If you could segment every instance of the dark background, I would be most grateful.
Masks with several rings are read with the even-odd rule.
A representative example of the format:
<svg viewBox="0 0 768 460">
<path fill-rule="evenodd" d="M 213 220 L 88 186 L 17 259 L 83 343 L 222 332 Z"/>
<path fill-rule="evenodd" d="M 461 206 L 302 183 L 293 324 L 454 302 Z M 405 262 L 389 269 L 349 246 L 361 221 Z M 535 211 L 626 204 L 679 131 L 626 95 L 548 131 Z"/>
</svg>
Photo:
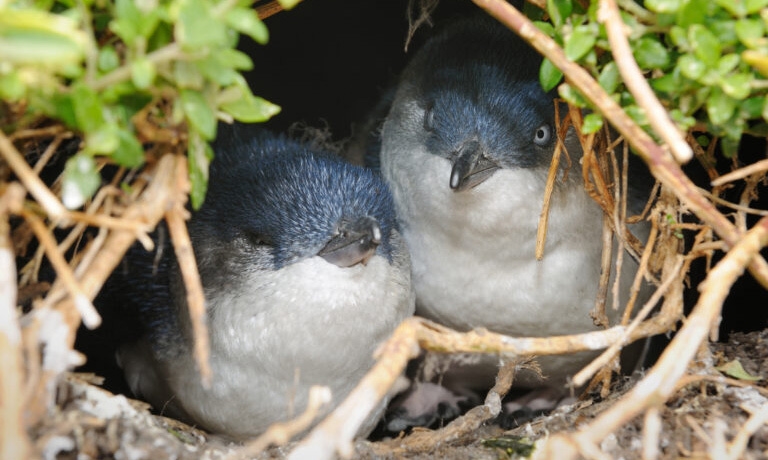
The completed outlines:
<svg viewBox="0 0 768 460">
<path fill-rule="evenodd" d="M 305 0 L 291 10 L 279 13 L 264 20 L 270 32 L 270 40 L 266 46 L 257 45 L 245 36 L 238 47 L 252 57 L 256 68 L 245 75 L 254 93 L 282 106 L 282 111 L 266 124 L 274 130 L 283 131 L 297 121 L 321 128 L 327 124 L 336 140 L 342 140 L 352 135 L 352 126 L 363 121 L 378 101 L 384 89 L 393 84 L 408 58 L 430 32 L 431 26 L 425 25 L 417 31 L 407 53 L 404 49 L 408 28 L 407 14 L 408 0 Z M 470 0 L 443 0 L 433 14 L 437 25 L 449 17 L 480 11 Z"/>
</svg>

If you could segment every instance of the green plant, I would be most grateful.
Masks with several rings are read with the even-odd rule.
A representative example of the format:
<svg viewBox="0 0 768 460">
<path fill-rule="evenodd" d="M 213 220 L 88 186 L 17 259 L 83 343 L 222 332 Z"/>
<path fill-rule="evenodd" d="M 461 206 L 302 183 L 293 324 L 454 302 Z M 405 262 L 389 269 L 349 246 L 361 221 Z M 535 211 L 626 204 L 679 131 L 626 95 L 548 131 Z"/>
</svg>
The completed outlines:
<svg viewBox="0 0 768 460">
<path fill-rule="evenodd" d="M 206 190 L 207 168 L 212 155 L 208 142 L 215 138 L 217 119 L 234 119 L 246 122 L 265 121 L 279 111 L 279 107 L 253 94 L 241 73 L 254 67 L 251 58 L 236 49 L 240 34 L 246 34 L 262 45 L 268 41 L 268 31 L 247 0 L 114 0 L 0 1 L 0 99 L 20 107 L 21 116 L 14 119 L 11 131 L 33 126 L 45 117 L 61 122 L 82 137 L 81 149 L 66 163 L 62 188 L 62 200 L 68 208 L 79 208 L 102 183 L 94 157 L 107 157 L 120 166 L 136 167 L 145 162 L 145 146 L 163 144 L 172 150 L 187 149 L 192 205 L 201 205 Z M 285 1 L 283 7 L 290 7 L 293 2 Z"/>
<path fill-rule="evenodd" d="M 627 30 L 634 58 L 672 119 L 683 132 L 692 130 L 705 131 L 720 138 L 723 153 L 729 156 L 735 154 L 743 132 L 764 137 L 768 132 L 768 39 L 765 34 L 768 27 L 768 0 L 733 1 L 729 0 L 648 0 L 641 4 L 630 0 L 618 1 Z M 604 25 L 598 19 L 598 2 L 584 2 L 569 0 L 548 0 L 546 4 L 549 22 L 537 22 L 537 26 L 561 44 L 568 58 L 584 66 L 637 123 L 646 129 L 649 124 L 645 112 L 622 83 L 615 59 L 612 54 Z M 541 67 L 541 83 L 548 89 L 554 88 L 562 79 L 562 75 L 548 60 Z M 587 107 L 585 100 L 567 84 L 560 86 L 560 96 L 579 107 Z M 585 132 L 599 129 L 602 123 L 600 116 L 592 113 L 585 122 Z"/>
</svg>

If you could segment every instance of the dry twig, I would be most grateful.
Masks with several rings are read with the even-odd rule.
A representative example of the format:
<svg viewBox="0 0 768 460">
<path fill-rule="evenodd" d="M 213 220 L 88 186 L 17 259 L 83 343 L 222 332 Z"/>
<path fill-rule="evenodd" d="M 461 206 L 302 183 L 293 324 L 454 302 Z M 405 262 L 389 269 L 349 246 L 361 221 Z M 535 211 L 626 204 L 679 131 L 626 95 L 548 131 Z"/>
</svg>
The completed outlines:
<svg viewBox="0 0 768 460">
<path fill-rule="evenodd" d="M 209 361 L 209 339 L 207 328 L 205 300 L 202 286 L 190 238 L 186 228 L 185 221 L 188 217 L 188 213 L 184 207 L 190 187 L 186 167 L 177 168 L 177 174 L 175 186 L 177 200 L 172 203 L 165 215 L 172 242 L 186 290 L 187 306 L 192 325 L 194 341 L 194 353 L 203 384 L 206 388 L 211 380 L 211 371 Z"/>
<path fill-rule="evenodd" d="M 290 459 L 316 458 L 321 459 L 332 458 L 336 452 L 347 458 L 352 454 L 352 440 L 366 418 L 388 394 L 403 371 L 408 361 L 418 355 L 419 346 L 424 349 L 444 353 L 491 353 L 513 357 L 541 356 L 607 348 L 623 338 L 628 329 L 623 326 L 616 326 L 605 330 L 568 336 L 546 337 L 509 337 L 482 329 L 461 333 L 424 319 L 414 317 L 404 321 L 380 350 L 378 361 L 345 401 L 308 435 L 290 455 Z M 662 314 L 657 317 L 641 323 L 629 333 L 627 343 L 667 331 L 671 327 L 669 315 Z M 475 414 L 469 421 L 483 416 Z M 482 406 L 483 413 L 489 409 Z"/>
<path fill-rule="evenodd" d="M 16 277 L 15 258 L 10 237 L 10 228 L 8 217 L 12 211 L 19 212 L 24 194 L 20 187 L 7 187 L 0 196 L 0 370 L 0 421 L 0 460 L 11 460 L 28 458 L 30 446 L 23 420 L 24 400 L 18 396 L 22 394 L 24 370 L 20 331 L 17 319 L 16 304 Z"/>
<path fill-rule="evenodd" d="M 123 218 L 144 223 L 153 228 L 162 218 L 170 203 L 182 198 L 176 197 L 179 192 L 175 187 L 177 168 L 184 168 L 187 162 L 183 156 L 165 155 L 157 163 L 152 173 L 153 180 L 135 203 L 126 209 Z M 110 233 L 99 252 L 89 263 L 88 268 L 79 279 L 79 288 L 83 297 L 89 300 L 94 298 L 136 237 L 135 231 L 124 229 L 114 229 Z M 53 345 L 45 348 L 45 354 L 71 352 L 80 318 L 70 296 L 55 303 L 53 310 L 59 314 L 57 321 L 62 321 L 67 328 L 65 337 L 56 337 Z M 53 339 L 42 335 L 51 332 L 39 323 L 52 317 L 50 308 L 36 308 L 24 329 L 25 340 L 37 355 L 36 347 L 38 342 L 49 342 Z M 51 380 L 59 376 L 44 370 L 40 375 L 39 381 L 30 379 L 27 401 L 34 401 L 39 407 L 43 402 L 52 400 L 51 392 L 55 391 L 55 385 L 49 385 Z M 28 410 L 29 416 L 27 423 L 34 424 L 44 415 L 44 406 Z M 26 360 L 34 365 L 34 361 L 29 353 Z"/>
<path fill-rule="evenodd" d="M 46 211 L 47 215 L 55 222 L 59 222 L 64 223 L 67 218 L 68 212 L 61 202 L 51 192 L 29 165 L 5 134 L 0 129 L 0 154 L 8 163 L 11 168 L 29 192 Z"/>
<path fill-rule="evenodd" d="M 379 360 L 344 401 L 299 444 L 288 456 L 289 460 L 313 459 L 318 460 L 333 458 L 336 452 L 347 458 L 353 454 L 352 442 L 359 429 L 375 408 L 387 395 L 404 369 L 409 360 L 418 356 L 417 336 L 420 325 L 416 318 L 410 318 L 401 323 L 391 336 L 377 352 Z"/>
<path fill-rule="evenodd" d="M 332 396 L 329 388 L 324 386 L 312 386 L 309 391 L 307 407 L 303 413 L 294 419 L 286 422 L 279 422 L 270 426 L 267 431 L 254 440 L 250 442 L 227 457 L 225 460 L 234 460 L 244 458 L 248 458 L 262 452 L 270 446 L 274 445 L 279 446 L 285 444 L 298 434 L 306 430 L 317 417 L 323 407 L 331 401 Z"/>
<path fill-rule="evenodd" d="M 560 157 L 563 151 L 566 150 L 563 140 L 565 137 L 569 124 L 568 116 L 558 128 L 556 147 L 551 161 L 546 182 L 542 208 L 537 229 L 536 247 L 535 256 L 537 260 L 542 260 L 544 256 L 544 251 L 548 226 L 551 198 L 554 191 L 560 164 Z M 559 110 L 559 104 L 555 104 L 555 119 L 560 123 Z"/>
<path fill-rule="evenodd" d="M 473 433 L 484 423 L 498 416 L 502 408 L 502 400 L 509 391 L 513 384 L 516 371 L 521 367 L 533 366 L 532 370 L 540 374 L 540 369 L 535 364 L 514 359 L 505 362 L 499 371 L 494 387 L 490 389 L 483 404 L 475 407 L 446 426 L 436 431 L 426 430 L 415 431 L 406 438 L 400 438 L 383 443 L 387 448 L 387 453 L 396 455 L 408 452 L 426 452 L 433 451 L 437 446 L 451 443 L 459 440 Z"/>
<path fill-rule="evenodd" d="M 666 141 L 677 161 L 684 163 L 688 162 L 693 156 L 692 150 L 681 133 L 671 120 L 666 110 L 659 101 L 636 62 L 632 57 L 632 51 L 628 43 L 626 31 L 617 6 L 614 0 L 601 0 L 598 12 L 598 21 L 604 23 L 614 59 L 625 84 L 639 105 L 643 108 L 652 127 L 661 138 Z"/>
<path fill-rule="evenodd" d="M 750 262 L 768 242 L 768 218 L 763 218 L 726 255 L 710 272 L 704 282 L 700 285 L 701 295 L 697 304 L 676 336 L 667 347 L 657 363 L 643 379 L 624 397 L 587 426 L 572 434 L 558 434 L 544 441 L 541 449 L 544 457 L 555 455 L 560 459 L 576 458 L 579 452 L 587 456 L 592 445 L 596 448 L 596 444 L 619 426 L 623 425 L 646 409 L 663 404 L 674 392 L 677 382 L 683 375 L 700 346 L 707 338 L 711 325 L 718 320 L 723 302 L 733 284 Z"/>
<path fill-rule="evenodd" d="M 90 298 L 84 292 L 63 255 L 59 250 L 56 242 L 53 236 L 40 218 L 33 213 L 22 209 L 22 215 L 35 234 L 40 244 L 44 249 L 49 260 L 56 271 L 58 277 L 57 281 L 54 285 L 54 289 L 59 282 L 64 285 L 71 296 L 71 303 L 66 304 L 73 306 L 77 311 L 86 327 L 92 329 L 101 325 L 101 318 L 92 303 Z"/>
<path fill-rule="evenodd" d="M 711 181 L 711 185 L 714 187 L 723 185 L 727 183 L 746 178 L 746 177 L 768 171 L 768 159 L 757 162 L 733 171 L 727 174 L 725 174 Z"/>
<path fill-rule="evenodd" d="M 659 457 L 659 444 L 660 434 L 662 427 L 660 411 L 657 407 L 651 407 L 646 413 L 644 419 L 644 432 L 642 444 L 642 456 L 643 460 L 653 460 Z"/>
<path fill-rule="evenodd" d="M 731 443 L 730 448 L 727 449 L 728 454 L 725 458 L 728 460 L 735 460 L 743 458 L 743 454 L 746 449 L 748 442 L 751 437 L 757 430 L 768 422 L 768 407 L 756 408 L 751 409 L 741 405 L 742 410 L 751 414 L 749 418 L 739 431 Z"/>
</svg>

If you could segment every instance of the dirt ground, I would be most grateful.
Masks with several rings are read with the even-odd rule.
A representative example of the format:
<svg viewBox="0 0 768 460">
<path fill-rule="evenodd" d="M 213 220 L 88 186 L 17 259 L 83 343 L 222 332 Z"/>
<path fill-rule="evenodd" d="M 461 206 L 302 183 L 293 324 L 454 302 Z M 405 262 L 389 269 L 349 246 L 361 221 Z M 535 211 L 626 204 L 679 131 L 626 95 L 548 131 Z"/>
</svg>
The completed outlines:
<svg viewBox="0 0 768 460">
<path fill-rule="evenodd" d="M 57 405 L 52 416 L 46 418 L 31 434 L 38 453 L 45 459 L 76 459 L 99 458 L 132 459 L 160 459 L 285 458 L 294 444 L 277 447 L 253 456 L 240 457 L 240 445 L 234 444 L 169 419 L 151 414 L 146 404 L 104 391 L 97 386 L 98 377 L 73 373 L 60 384 Z M 725 458 L 726 452 L 734 445 L 751 413 L 768 406 L 768 329 L 759 332 L 731 334 L 728 342 L 711 344 L 709 357 L 700 369 L 689 369 L 690 377 L 661 409 L 660 457 L 665 459 L 688 458 Z M 452 442 L 434 443 L 437 432 L 421 431 L 417 440 L 413 435 L 373 442 L 361 440 L 356 443 L 354 457 L 362 459 L 469 459 L 537 458 L 536 443 L 554 433 L 571 431 L 584 425 L 620 398 L 637 380 L 628 378 L 616 384 L 607 398 L 587 398 L 509 431 L 491 423 L 464 433 Z M 643 419 L 639 417 L 602 440 L 600 447 L 606 458 L 623 459 L 641 458 L 643 442 Z M 768 459 L 768 425 L 762 424 L 746 441 L 746 449 L 735 458 L 752 459 Z M 743 366 L 744 374 L 730 372 L 730 378 L 715 368 L 735 361 Z"/>
</svg>

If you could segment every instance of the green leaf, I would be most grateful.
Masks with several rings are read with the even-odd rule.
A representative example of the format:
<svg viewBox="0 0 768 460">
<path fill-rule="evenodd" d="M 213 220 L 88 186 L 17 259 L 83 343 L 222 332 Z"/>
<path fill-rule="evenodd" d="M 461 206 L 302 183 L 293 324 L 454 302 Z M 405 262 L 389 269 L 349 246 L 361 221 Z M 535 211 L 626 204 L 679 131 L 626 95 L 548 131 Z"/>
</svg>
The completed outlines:
<svg viewBox="0 0 768 460">
<path fill-rule="evenodd" d="M 188 155 L 187 153 L 190 183 L 191 187 L 190 194 L 190 199 L 193 209 L 199 209 L 204 201 L 207 190 L 209 165 L 214 155 L 210 145 L 201 138 L 198 133 L 194 131 L 190 131 L 190 139 L 188 145 Z"/>
<path fill-rule="evenodd" d="M 75 209 L 81 207 L 93 194 L 98 188 L 101 183 L 101 178 L 96 167 L 96 163 L 93 158 L 85 154 L 80 153 L 67 160 L 63 174 L 62 189 L 62 201 L 65 207 L 69 209 Z"/>
<path fill-rule="evenodd" d="M 736 107 L 736 100 L 726 94 L 718 88 L 714 87 L 707 101 L 707 113 L 711 123 L 716 126 L 720 126 L 726 123 L 731 117 Z"/>
<path fill-rule="evenodd" d="M 123 124 L 127 126 L 134 115 L 144 109 L 147 105 L 151 103 L 154 98 L 150 95 L 138 93 L 134 91 L 119 98 L 119 105 L 115 106 L 119 109 L 119 113 L 114 114 L 115 118 L 119 118 L 122 120 Z"/>
<path fill-rule="evenodd" d="M 734 46 L 738 43 L 738 38 L 735 31 L 735 21 L 730 19 L 726 20 L 707 20 L 707 27 L 709 30 L 717 39 L 720 49 L 725 49 Z"/>
<path fill-rule="evenodd" d="M 547 0 L 546 4 L 548 13 L 555 27 L 560 27 L 570 15 L 573 9 L 573 5 L 571 0 Z"/>
<path fill-rule="evenodd" d="M 762 118 L 767 121 L 768 121 L 768 96 L 766 96 L 764 100 L 764 103 L 762 113 Z"/>
<path fill-rule="evenodd" d="M 109 28 L 129 45 L 132 45 L 140 35 L 139 29 L 139 25 L 142 19 L 142 13 L 136 6 L 133 0 L 115 0 L 114 16 L 114 20 L 109 24 Z"/>
<path fill-rule="evenodd" d="M 46 107 L 46 112 L 64 122 L 66 126 L 72 129 L 79 129 L 75 114 L 74 106 L 71 95 L 55 94 L 51 99 L 51 108 Z"/>
<path fill-rule="evenodd" d="M 52 69 L 60 69 L 70 66 L 79 66 L 84 56 L 88 41 L 87 36 L 80 30 L 76 22 L 62 15 L 51 14 L 46 12 L 33 10 L 17 10 L 4 8 L 0 17 L 0 62 L 21 65 L 35 65 Z"/>
<path fill-rule="evenodd" d="M 658 13 L 669 13 L 671 14 L 677 12 L 681 5 L 681 0 L 645 0 L 645 7 L 651 11 Z"/>
<path fill-rule="evenodd" d="M 748 134 L 754 137 L 764 138 L 768 137 L 768 124 L 762 122 L 758 122 L 760 123 L 750 124 L 747 131 L 746 129 L 744 134 Z"/>
<path fill-rule="evenodd" d="M 106 103 L 113 103 L 118 100 L 122 97 L 128 94 L 135 94 L 136 90 L 135 86 L 129 81 L 123 81 L 109 86 L 104 89 L 101 94 L 102 96 L 102 100 Z"/>
<path fill-rule="evenodd" d="M 108 155 L 113 153 L 118 148 L 119 140 L 116 129 L 111 125 L 105 125 L 95 131 L 90 132 L 86 135 L 85 152 L 92 154 L 101 154 Z"/>
<path fill-rule="evenodd" d="M 591 51 L 594 47 L 596 39 L 595 35 L 588 27 L 581 26 L 574 29 L 573 33 L 565 38 L 564 50 L 567 58 L 573 61 L 577 61 Z"/>
<path fill-rule="evenodd" d="M 119 145 L 112 155 L 112 157 L 119 165 L 130 168 L 137 167 L 143 164 L 144 160 L 144 150 L 141 144 L 138 140 L 135 135 L 126 129 L 119 129 L 117 133 L 119 141 Z"/>
<path fill-rule="evenodd" d="M 225 102 L 220 105 L 220 109 L 233 116 L 236 120 L 247 123 L 264 122 L 281 111 L 280 107 L 260 97 L 254 96 L 247 87 L 236 86 L 227 90 L 238 91 L 241 96 L 229 102 Z"/>
<path fill-rule="evenodd" d="M 209 58 L 199 60 L 195 64 L 203 77 L 215 82 L 221 86 L 228 86 L 243 79 L 240 73 L 232 69 L 219 53 L 214 54 L 208 57 Z"/>
<path fill-rule="evenodd" d="M 742 0 L 715 0 L 715 3 L 727 11 L 732 15 L 736 17 L 744 17 L 747 13 L 746 3 Z"/>
<path fill-rule="evenodd" d="M 695 117 L 686 116 L 681 110 L 677 109 L 670 110 L 670 116 L 674 122 L 678 125 L 682 131 L 686 131 L 695 125 L 696 121 Z"/>
<path fill-rule="evenodd" d="M 762 112 L 765 98 L 762 96 L 754 97 L 748 98 L 742 101 L 739 108 L 742 118 L 749 119 L 756 119 L 762 117 Z"/>
<path fill-rule="evenodd" d="M 203 88 L 205 80 L 196 62 L 182 61 L 176 61 L 173 65 L 173 73 L 176 83 L 179 88 L 184 88 L 200 90 Z"/>
<path fill-rule="evenodd" d="M 739 100 L 743 100 L 749 96 L 751 92 L 751 86 L 753 79 L 752 74 L 741 73 L 737 74 L 731 75 L 721 78 L 720 86 L 725 93 L 729 96 Z"/>
<path fill-rule="evenodd" d="M 747 14 L 753 14 L 758 12 L 768 5 L 768 0 L 747 0 L 745 2 Z"/>
<path fill-rule="evenodd" d="M 26 93 L 26 86 L 16 71 L 12 71 L 6 74 L 0 74 L 0 99 L 11 102 L 15 102 L 23 98 Z"/>
<path fill-rule="evenodd" d="M 268 42 L 269 36 L 267 28 L 264 24 L 258 17 L 257 13 L 252 8 L 234 8 L 226 14 L 226 21 L 229 26 L 242 33 L 251 37 L 258 43 L 263 45 Z"/>
<path fill-rule="evenodd" d="M 669 54 L 666 47 L 659 42 L 655 37 L 647 36 L 637 40 L 633 47 L 634 56 L 639 66 L 643 69 L 663 69 L 669 65 Z"/>
<path fill-rule="evenodd" d="M 284 10 L 289 10 L 296 6 L 302 0 L 278 0 L 278 2 Z"/>
<path fill-rule="evenodd" d="M 106 73 L 115 69 L 120 66 L 120 59 L 118 54 L 114 48 L 110 45 L 106 45 L 99 50 L 98 57 L 98 66 L 99 70 Z"/>
<path fill-rule="evenodd" d="M 584 122 L 582 128 L 582 134 L 590 134 L 594 133 L 598 131 L 602 128 L 604 121 L 602 116 L 597 113 L 588 113 L 584 118 Z"/>
<path fill-rule="evenodd" d="M 180 0 L 178 20 L 176 24 L 175 33 L 176 40 L 186 49 L 198 52 L 203 48 L 226 46 L 228 41 L 225 25 L 211 13 L 210 4 L 203 0 Z"/>
<path fill-rule="evenodd" d="M 673 94 L 679 91 L 681 82 L 679 77 L 673 73 L 669 73 L 656 78 L 652 78 L 649 82 L 654 91 L 669 94 Z"/>
<path fill-rule="evenodd" d="M 158 26 L 160 22 L 160 19 L 157 8 L 148 13 L 145 13 L 139 25 L 139 32 L 143 38 L 148 38 L 153 35 Z"/>
<path fill-rule="evenodd" d="M 534 25 L 540 30 L 550 37 L 553 37 L 555 33 L 555 30 L 551 23 L 542 21 L 534 21 Z M 526 5 L 528 4 L 526 1 Z"/>
<path fill-rule="evenodd" d="M 690 45 L 688 41 L 688 32 L 687 28 L 676 26 L 672 26 L 669 31 L 669 37 L 673 44 L 680 48 L 689 49 Z"/>
<path fill-rule="evenodd" d="M 676 20 L 676 24 L 682 28 L 686 28 L 693 24 L 703 24 L 708 14 L 710 0 L 689 0 L 683 2 L 680 9 L 677 11 Z"/>
<path fill-rule="evenodd" d="M 203 96 L 200 92 L 192 90 L 182 90 L 180 96 L 183 111 L 193 128 L 199 132 L 206 139 L 214 139 L 216 131 L 216 119 L 213 111 L 207 100 Z"/>
<path fill-rule="evenodd" d="M 562 72 L 548 59 L 544 59 L 540 67 L 539 78 L 540 83 L 545 92 L 548 92 L 558 85 L 563 76 Z"/>
<path fill-rule="evenodd" d="M 727 54 L 721 58 L 719 60 L 717 64 L 717 71 L 720 75 L 724 75 L 729 73 L 737 67 L 741 60 L 738 54 L 730 53 L 732 54 Z"/>
<path fill-rule="evenodd" d="M 156 50 L 165 46 L 173 42 L 174 40 L 174 31 L 172 25 L 164 22 L 160 22 L 151 36 L 148 37 L 147 44 L 147 50 Z"/>
<path fill-rule="evenodd" d="M 646 113 L 643 109 L 634 104 L 626 107 L 625 111 L 638 125 L 643 126 L 648 126 L 648 121 Z"/>
<path fill-rule="evenodd" d="M 721 46 L 718 37 L 716 36 L 704 26 L 698 24 L 694 24 L 689 29 L 688 38 L 694 53 L 704 64 L 711 67 L 715 66 L 721 54 Z"/>
<path fill-rule="evenodd" d="M 586 99 L 577 90 L 567 83 L 564 83 L 558 86 L 558 92 L 560 96 L 567 102 L 578 107 L 584 108 L 588 106 Z"/>
<path fill-rule="evenodd" d="M 138 38 L 149 38 L 155 31 L 160 21 L 160 8 L 141 4 L 146 2 L 139 2 L 132 0 L 115 0 L 115 19 L 109 24 L 109 28 L 127 43 L 132 46 Z"/>
<path fill-rule="evenodd" d="M 620 76 L 617 65 L 614 61 L 610 61 L 602 69 L 598 78 L 598 82 L 605 91 L 610 94 L 615 92 L 620 82 Z"/>
<path fill-rule="evenodd" d="M 704 135 L 701 135 L 696 137 L 696 141 L 703 147 L 705 148 L 709 146 L 711 142 L 710 138 Z"/>
<path fill-rule="evenodd" d="M 745 367 L 741 365 L 741 361 L 737 360 L 733 360 L 715 368 L 716 369 L 726 375 L 733 378 L 741 380 L 745 380 L 755 382 L 762 379 L 762 377 L 752 375 L 743 368 Z"/>
<path fill-rule="evenodd" d="M 735 31 L 738 38 L 744 45 L 750 48 L 754 48 L 757 47 L 765 32 L 765 28 L 763 22 L 758 19 L 739 19 L 735 25 Z"/>
<path fill-rule="evenodd" d="M 698 80 L 703 76 L 707 69 L 705 64 L 694 56 L 690 54 L 683 54 L 678 60 L 677 66 L 684 77 L 694 80 Z"/>
<path fill-rule="evenodd" d="M 221 61 L 231 68 L 239 70 L 249 70 L 253 69 L 253 62 L 250 56 L 238 50 L 230 48 L 227 48 L 220 51 L 217 55 Z"/>
<path fill-rule="evenodd" d="M 738 153 L 740 138 L 735 138 L 723 137 L 719 139 L 722 152 L 725 157 L 730 159 L 735 157 Z"/>
<path fill-rule="evenodd" d="M 73 105 L 75 119 L 78 126 L 83 132 L 87 133 L 95 131 L 103 125 L 103 106 L 96 92 L 84 83 L 78 83 L 73 87 L 71 100 Z"/>
<path fill-rule="evenodd" d="M 131 73 L 131 79 L 136 88 L 143 90 L 149 88 L 155 80 L 156 74 L 156 69 L 154 64 L 149 60 L 145 58 L 139 58 L 132 62 L 130 67 Z"/>
</svg>

